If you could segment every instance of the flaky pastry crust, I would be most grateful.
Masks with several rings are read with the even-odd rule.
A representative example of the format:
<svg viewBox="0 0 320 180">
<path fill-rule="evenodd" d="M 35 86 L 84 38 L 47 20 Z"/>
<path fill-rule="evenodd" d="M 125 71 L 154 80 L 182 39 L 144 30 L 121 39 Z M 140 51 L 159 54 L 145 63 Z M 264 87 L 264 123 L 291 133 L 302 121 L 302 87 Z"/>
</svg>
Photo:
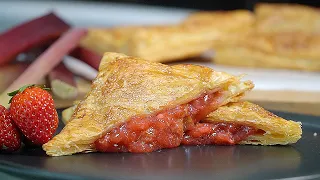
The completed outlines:
<svg viewBox="0 0 320 180">
<path fill-rule="evenodd" d="M 178 65 L 170 66 L 124 55 L 116 53 L 105 53 L 100 65 L 98 74 L 93 82 L 91 90 L 87 95 L 85 99 L 78 104 L 73 115 L 67 124 L 60 133 L 47 143 L 42 146 L 48 155 L 53 156 L 69 155 L 80 152 L 86 152 L 95 151 L 94 142 L 113 128 L 127 121 L 130 117 L 155 113 L 159 111 L 179 105 L 187 103 L 205 93 L 213 92 L 218 90 L 222 92 L 222 105 L 231 102 L 238 101 L 245 91 L 252 89 L 253 85 L 251 81 L 241 82 L 240 77 L 236 77 L 222 72 L 218 72 L 205 67 L 194 65 Z"/>
<path fill-rule="evenodd" d="M 208 115 L 204 122 L 226 122 L 238 124 L 247 125 L 266 132 L 263 134 L 251 135 L 244 141 L 240 142 L 240 144 L 266 145 L 274 145 L 278 144 L 283 145 L 295 143 L 301 138 L 302 131 L 301 127 L 301 123 L 283 119 L 266 110 L 259 106 L 249 102 L 239 102 L 235 103 L 231 103 L 227 105 L 222 106 Z"/>
</svg>

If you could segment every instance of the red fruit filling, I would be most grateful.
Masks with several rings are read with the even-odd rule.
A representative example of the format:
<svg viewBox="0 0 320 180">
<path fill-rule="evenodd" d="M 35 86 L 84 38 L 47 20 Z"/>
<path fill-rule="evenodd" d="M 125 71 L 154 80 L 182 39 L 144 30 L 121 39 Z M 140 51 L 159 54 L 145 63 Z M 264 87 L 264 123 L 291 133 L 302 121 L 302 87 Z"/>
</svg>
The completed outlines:
<svg viewBox="0 0 320 180">
<path fill-rule="evenodd" d="M 199 121 L 208 115 L 212 111 L 216 109 L 222 102 L 222 95 L 219 91 L 214 93 L 205 94 L 194 100 L 186 104 L 180 105 L 157 113 L 152 115 L 133 117 L 120 126 L 113 129 L 95 142 L 95 146 L 98 151 L 103 152 L 150 152 L 164 148 L 171 148 L 179 146 L 181 144 L 191 145 L 212 144 L 234 144 L 257 132 L 257 130 L 249 126 L 221 123 L 215 124 L 203 123 L 199 123 Z"/>
<path fill-rule="evenodd" d="M 264 131 L 248 126 L 239 124 L 229 123 L 224 123 L 220 122 L 222 123 L 197 123 L 194 128 L 188 131 L 186 131 L 183 137 L 181 144 L 188 145 L 203 145 L 207 144 L 226 145 L 233 145 L 238 143 L 242 141 L 248 137 L 249 136 L 255 134 L 262 134 L 265 132 Z"/>
</svg>

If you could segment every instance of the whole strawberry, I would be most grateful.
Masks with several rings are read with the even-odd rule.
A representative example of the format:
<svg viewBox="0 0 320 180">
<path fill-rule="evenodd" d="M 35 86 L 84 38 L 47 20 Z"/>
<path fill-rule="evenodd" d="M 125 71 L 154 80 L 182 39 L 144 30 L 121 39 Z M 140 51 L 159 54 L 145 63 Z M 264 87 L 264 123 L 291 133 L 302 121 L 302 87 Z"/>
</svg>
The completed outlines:
<svg viewBox="0 0 320 180">
<path fill-rule="evenodd" d="M 21 131 L 33 144 L 37 145 L 41 145 L 49 141 L 52 137 L 58 126 L 58 121 L 59 123 L 57 112 L 55 108 L 53 99 L 51 95 L 43 88 L 33 85 L 29 85 L 23 87 L 18 90 L 8 94 L 9 96 L 13 96 L 11 100 L 10 99 L 11 104 L 10 109 L 10 114 L 13 120 Z"/>
<path fill-rule="evenodd" d="M 21 145 L 20 133 L 16 126 L 11 119 L 10 116 L 9 112 L 4 106 L 0 105 L 0 149 L 4 151 L 11 152 L 15 151 L 19 149 Z"/>
</svg>

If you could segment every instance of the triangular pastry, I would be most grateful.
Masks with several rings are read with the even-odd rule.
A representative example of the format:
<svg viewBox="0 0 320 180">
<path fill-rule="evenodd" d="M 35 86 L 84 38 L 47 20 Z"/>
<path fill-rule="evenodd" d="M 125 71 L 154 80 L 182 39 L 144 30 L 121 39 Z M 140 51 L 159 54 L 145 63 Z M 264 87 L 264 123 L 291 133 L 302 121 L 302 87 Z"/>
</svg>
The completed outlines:
<svg viewBox="0 0 320 180">
<path fill-rule="evenodd" d="M 183 22 L 184 25 L 191 26 L 205 27 L 210 28 L 214 31 L 218 31 L 227 32 L 226 36 L 231 34 L 229 33 L 236 33 L 240 32 L 247 31 L 252 28 L 255 22 L 255 17 L 253 13 L 251 11 L 247 10 L 233 10 L 231 11 L 202 11 L 191 13 Z"/>
<path fill-rule="evenodd" d="M 290 4 L 271 4 L 263 3 L 255 6 L 254 10 L 255 18 L 252 18 L 252 24 L 245 26 L 248 28 L 243 28 L 220 38 L 220 40 L 214 42 L 212 47 L 215 53 L 213 59 L 214 63 L 219 64 L 235 66 L 253 67 L 272 68 L 291 69 L 311 71 L 320 71 L 320 55 L 319 51 L 320 43 L 320 22 L 319 24 L 320 13 L 318 9 L 302 5 Z M 198 15 L 198 21 L 203 21 L 208 24 L 212 23 L 216 23 L 217 20 L 207 18 L 207 17 Z M 237 15 L 238 19 L 243 16 Z"/>
<path fill-rule="evenodd" d="M 140 57 L 144 59 L 156 62 L 167 62 L 200 56 L 201 55 L 208 50 L 211 50 L 212 44 L 223 37 L 224 38 L 232 36 L 236 36 L 235 32 L 243 32 L 252 26 L 254 22 L 254 17 L 252 12 L 245 10 L 239 10 L 237 11 L 211 12 L 200 12 L 192 13 L 182 22 L 178 24 L 139 26 L 127 26 L 108 28 L 90 28 L 86 37 L 82 40 L 81 45 L 99 54 L 103 55 L 103 53 L 109 51 L 123 53 L 132 56 Z"/>
<path fill-rule="evenodd" d="M 298 4 L 264 3 L 258 3 L 254 8 L 254 12 L 256 16 L 256 22 L 255 24 L 257 32 L 262 33 L 272 34 L 277 33 L 283 33 L 294 32 L 318 35 L 320 31 L 320 25 L 319 21 L 320 15 L 319 9 L 314 7 Z"/>
<path fill-rule="evenodd" d="M 238 66 L 273 68 L 279 68 L 294 69 L 312 71 L 320 71 L 320 54 L 318 50 L 320 46 L 320 36 L 318 35 L 298 32 L 287 32 L 285 33 L 277 33 L 269 34 L 253 33 L 249 35 L 244 34 L 235 38 L 231 41 L 225 41 L 215 44 L 213 48 L 215 52 L 215 56 L 213 57 L 213 61 L 218 64 Z"/>
<path fill-rule="evenodd" d="M 246 103 L 237 103 L 244 93 L 254 87 L 251 81 L 241 82 L 239 77 L 234 76 L 197 65 L 178 65 L 170 66 L 152 62 L 115 53 L 105 53 L 100 66 L 98 75 L 93 82 L 92 89 L 84 100 L 78 104 L 73 115 L 63 130 L 43 147 L 47 154 L 52 156 L 69 155 L 80 152 L 100 151 L 105 152 L 151 152 L 159 149 L 176 147 L 180 145 L 209 144 L 224 144 L 228 145 L 248 143 L 255 144 L 284 144 L 297 142 L 301 135 L 301 127 L 299 123 L 281 119 L 257 106 Z M 272 139 L 272 137 L 280 137 L 267 142 L 265 138 Z M 283 127 L 277 127 L 281 123 Z"/>
<path fill-rule="evenodd" d="M 212 29 L 207 27 L 200 27 L 180 25 L 167 25 L 165 26 L 131 26 L 103 29 L 95 28 L 89 29 L 86 37 L 82 40 L 81 45 L 99 54 L 103 55 L 104 52 L 109 51 L 124 53 L 133 56 L 140 57 L 144 59 L 156 62 L 169 62 L 198 56 L 211 48 L 212 42 L 220 37 L 223 31 L 212 31 Z"/>
<path fill-rule="evenodd" d="M 84 100 L 79 103 L 70 121 L 59 134 L 42 146 L 47 154 L 53 156 L 68 155 L 80 152 L 97 151 L 97 141 L 111 131 L 124 124 L 124 123 L 141 121 L 137 128 L 142 128 L 146 118 L 150 121 L 149 126 L 160 126 L 164 124 L 171 134 L 162 138 L 181 139 L 183 131 L 188 125 L 192 125 L 194 121 L 198 121 L 203 118 L 209 113 L 224 104 L 238 101 L 245 91 L 252 89 L 253 85 L 251 81 L 241 82 L 239 77 L 233 76 L 226 73 L 215 71 L 209 68 L 195 65 L 178 65 L 170 66 L 127 56 L 122 54 L 114 53 L 105 53 L 100 65 L 98 74 L 93 82 L 91 91 L 89 92 Z M 167 144 L 163 144 L 156 148 L 150 148 L 146 151 L 169 147 L 175 147 L 179 145 L 179 142 L 171 144 L 171 140 Z M 175 123 L 176 119 L 180 121 L 179 128 L 178 133 L 176 129 L 170 129 L 169 122 L 174 126 L 179 126 Z M 139 151 L 139 147 L 130 147 L 127 151 L 134 152 Z M 154 119 L 167 122 L 162 124 L 155 124 Z M 146 144 L 149 146 L 154 146 L 154 144 Z M 135 126 L 131 123 L 129 127 Z M 162 132 L 158 131 L 157 133 L 164 134 Z"/>
</svg>

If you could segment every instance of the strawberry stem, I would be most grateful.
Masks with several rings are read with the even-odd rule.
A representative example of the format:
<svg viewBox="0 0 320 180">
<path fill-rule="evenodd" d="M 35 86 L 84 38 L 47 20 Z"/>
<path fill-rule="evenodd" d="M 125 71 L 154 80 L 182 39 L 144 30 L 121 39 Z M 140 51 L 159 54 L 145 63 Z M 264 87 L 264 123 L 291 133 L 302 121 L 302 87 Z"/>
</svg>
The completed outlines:
<svg viewBox="0 0 320 180">
<path fill-rule="evenodd" d="M 29 84 L 25 85 L 21 87 L 17 90 L 13 91 L 9 93 L 6 94 L 11 97 L 9 101 L 9 105 L 11 102 L 13 97 L 17 94 L 22 92 L 26 89 L 32 87 L 39 87 L 47 91 L 50 91 L 50 88 L 47 88 L 43 85 L 42 85 Z"/>
<path fill-rule="evenodd" d="M 13 91 L 9 93 L 8 92 L 8 96 L 14 96 L 18 93 L 22 92 L 29 87 L 32 87 L 36 85 L 34 84 L 27 84 L 29 85 L 25 85 L 20 88 L 17 90 Z"/>
</svg>

